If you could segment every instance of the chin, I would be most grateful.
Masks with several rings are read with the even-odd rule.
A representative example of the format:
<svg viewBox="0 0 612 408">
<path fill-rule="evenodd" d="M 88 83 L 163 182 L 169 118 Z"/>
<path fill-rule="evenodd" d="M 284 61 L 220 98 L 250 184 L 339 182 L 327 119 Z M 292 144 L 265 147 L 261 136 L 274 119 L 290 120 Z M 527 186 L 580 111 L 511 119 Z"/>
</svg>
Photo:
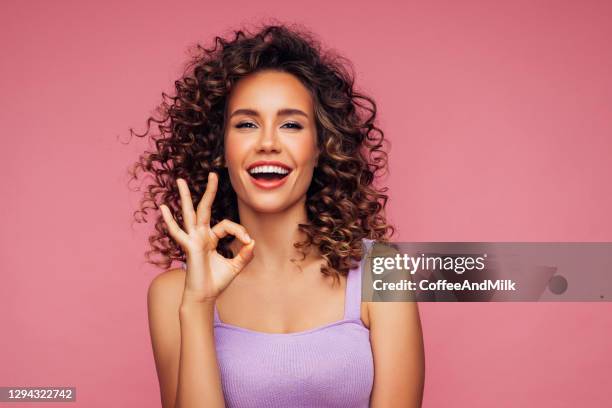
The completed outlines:
<svg viewBox="0 0 612 408">
<path fill-rule="evenodd" d="M 256 212 L 269 214 L 276 213 L 280 213 L 287 210 L 291 206 L 292 202 L 285 197 L 281 197 L 274 195 L 270 195 L 267 197 L 262 197 L 263 194 L 257 193 L 248 198 L 250 199 L 244 202 Z"/>
</svg>

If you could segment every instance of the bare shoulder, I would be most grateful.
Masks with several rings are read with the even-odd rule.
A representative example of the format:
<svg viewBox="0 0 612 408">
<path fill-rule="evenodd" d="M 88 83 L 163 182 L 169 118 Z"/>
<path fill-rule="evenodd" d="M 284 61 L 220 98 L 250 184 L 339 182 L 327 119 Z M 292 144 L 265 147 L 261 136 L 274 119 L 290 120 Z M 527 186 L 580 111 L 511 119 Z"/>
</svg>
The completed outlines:
<svg viewBox="0 0 612 408">
<path fill-rule="evenodd" d="M 400 327 L 409 333 L 419 333 L 421 329 L 417 302 L 412 301 L 401 296 L 388 296 L 388 301 L 373 301 L 363 302 L 366 313 L 368 328 L 378 331 L 386 331 L 393 330 L 397 331 Z M 371 249 L 367 256 L 372 257 L 386 257 L 395 258 L 399 253 L 397 246 L 391 243 L 377 242 Z M 363 285 L 372 285 L 377 276 L 371 268 L 365 268 L 370 273 L 364 273 L 363 278 L 364 280 Z"/>
<path fill-rule="evenodd" d="M 148 302 L 150 307 L 154 304 L 163 304 L 167 306 L 170 304 L 179 304 L 183 293 L 186 271 L 182 268 L 174 268 L 165 271 L 157 275 L 151 282 L 148 289 Z"/>
<path fill-rule="evenodd" d="M 165 271 L 156 276 L 151 282 L 148 289 L 147 298 L 148 317 L 150 329 L 155 355 L 165 354 L 169 344 L 173 344 L 177 341 L 180 332 L 179 311 L 184 289 L 184 284 L 186 272 L 180 268 Z"/>
</svg>

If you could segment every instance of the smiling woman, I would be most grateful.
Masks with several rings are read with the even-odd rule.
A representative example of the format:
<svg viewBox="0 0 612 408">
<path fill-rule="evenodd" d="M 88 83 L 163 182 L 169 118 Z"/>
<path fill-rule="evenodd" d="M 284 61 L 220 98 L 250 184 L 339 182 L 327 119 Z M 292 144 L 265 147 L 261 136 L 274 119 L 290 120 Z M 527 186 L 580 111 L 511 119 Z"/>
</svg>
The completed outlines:
<svg viewBox="0 0 612 408">
<path fill-rule="evenodd" d="M 301 208 L 305 205 L 306 192 L 311 183 L 318 156 L 316 123 L 314 117 L 312 97 L 307 89 L 293 74 L 266 68 L 238 82 L 233 91 L 227 109 L 229 116 L 225 133 L 225 157 L 231 183 L 240 201 L 248 202 L 250 207 L 261 213 L 278 213 L 302 199 Z"/>
<path fill-rule="evenodd" d="M 386 188 L 376 188 L 374 181 L 387 167 L 383 133 L 376 125 L 376 105 L 372 99 L 354 90 L 354 81 L 339 56 L 324 51 L 308 32 L 277 25 L 264 27 L 252 35 L 239 30 L 231 41 L 217 37 L 213 49 L 202 48 L 188 65 L 184 77 L 176 82 L 176 95 L 162 103 L 162 118 L 149 118 L 148 124 L 157 123 L 160 135 L 151 135 L 158 150 L 144 154 L 132 169 L 135 178 L 138 170 L 154 175 L 155 183 L 145 192 L 141 213 L 152 207 L 161 209 L 150 253 L 162 254 L 163 260 L 151 262 L 167 268 L 173 260 L 181 261 L 185 267 L 166 270 L 152 281 L 148 294 L 150 332 L 163 407 L 366 407 L 421 406 L 424 366 L 421 327 L 416 303 L 369 303 L 361 301 L 362 268 L 367 247 L 374 241 L 387 241 L 394 231 L 385 218 Z"/>
</svg>

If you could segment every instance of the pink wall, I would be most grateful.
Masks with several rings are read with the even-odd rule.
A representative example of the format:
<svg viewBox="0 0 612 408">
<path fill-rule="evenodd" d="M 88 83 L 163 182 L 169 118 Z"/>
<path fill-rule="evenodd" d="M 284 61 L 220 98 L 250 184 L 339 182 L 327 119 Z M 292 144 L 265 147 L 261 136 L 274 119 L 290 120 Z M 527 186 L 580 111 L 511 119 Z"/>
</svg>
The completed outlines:
<svg viewBox="0 0 612 408">
<path fill-rule="evenodd" d="M 483 1 L 371 2 L 359 5 L 326 1 L 296 3 L 283 1 L 183 2 L 151 1 L 49 2 L 3 1 L 0 7 L 2 161 L 0 167 L 4 176 L 0 234 L 3 283 L 0 287 L 0 385 L 76 385 L 79 403 L 64 406 L 101 407 L 159 407 L 158 391 L 146 320 L 146 288 L 157 270 L 142 262 L 148 228 L 129 226 L 139 196 L 126 190 L 126 168 L 146 145 L 139 140 L 123 146 L 115 137 L 127 139 L 129 126 L 143 131 L 145 119 L 178 74 L 188 45 L 267 15 L 307 24 L 329 44 L 354 61 L 360 85 L 378 99 L 382 125 L 392 143 L 390 216 L 400 231 L 397 240 L 564 241 L 611 241 L 612 101 L 612 7 L 610 2 Z M 610 403 L 612 311 L 610 303 L 522 304 L 421 304 L 427 354 L 426 407 L 601 407 Z"/>
</svg>

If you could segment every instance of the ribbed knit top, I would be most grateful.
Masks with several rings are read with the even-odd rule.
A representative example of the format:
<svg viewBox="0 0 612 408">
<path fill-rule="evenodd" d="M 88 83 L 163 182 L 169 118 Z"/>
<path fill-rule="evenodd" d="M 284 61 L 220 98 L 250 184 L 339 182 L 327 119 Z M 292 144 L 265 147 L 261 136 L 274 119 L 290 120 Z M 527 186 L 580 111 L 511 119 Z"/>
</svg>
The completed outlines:
<svg viewBox="0 0 612 408">
<path fill-rule="evenodd" d="M 214 334 L 224 396 L 227 407 L 246 408 L 250 407 L 265 408 L 338 407 L 367 408 L 373 384 L 373 359 L 368 328 L 361 322 L 361 275 L 362 261 L 358 266 L 350 270 L 347 276 L 343 319 L 310 330 L 288 333 L 268 333 L 251 330 L 221 322 L 215 305 L 214 314 Z"/>
</svg>

